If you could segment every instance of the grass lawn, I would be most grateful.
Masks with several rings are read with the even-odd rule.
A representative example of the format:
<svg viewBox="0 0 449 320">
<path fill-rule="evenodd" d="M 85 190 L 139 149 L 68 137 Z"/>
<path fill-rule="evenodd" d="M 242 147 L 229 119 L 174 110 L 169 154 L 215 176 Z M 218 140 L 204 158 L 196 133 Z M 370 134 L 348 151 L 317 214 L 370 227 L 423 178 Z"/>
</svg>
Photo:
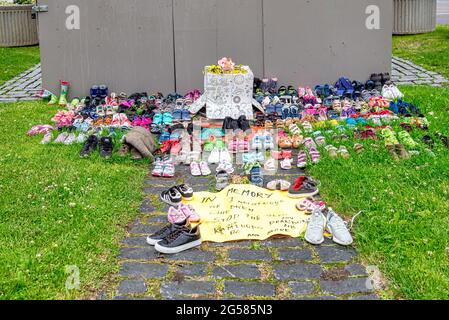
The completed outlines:
<svg viewBox="0 0 449 320">
<path fill-rule="evenodd" d="M 393 53 L 398 56 L 412 61 L 417 64 L 422 66 L 427 69 L 437 72 L 449 78 L 449 25 L 438 25 L 436 32 L 417 35 L 395 36 L 393 38 Z"/>
<path fill-rule="evenodd" d="M 90 159 L 79 159 L 80 146 L 41 146 L 39 137 L 31 138 L 25 135 L 33 124 L 48 123 L 57 109 L 40 102 L 23 103 L 0 105 L 0 240 L 0 299 L 49 299 L 90 298 L 107 280 L 110 273 L 118 270 L 115 260 L 120 239 L 124 237 L 125 227 L 137 214 L 142 195 L 140 191 L 147 171 L 147 164 L 114 158 L 108 161 L 100 159 L 98 155 Z M 81 291 L 65 291 L 66 276 L 65 266 L 77 266 L 80 270 Z"/>
<path fill-rule="evenodd" d="M 363 214 L 357 218 L 355 227 L 356 244 L 365 262 L 369 265 L 379 266 L 390 282 L 391 297 L 410 299 L 449 299 L 449 293 L 449 151 L 438 143 L 435 148 L 436 158 L 423 154 L 410 160 L 394 163 L 384 149 L 378 152 L 368 147 L 366 153 L 360 157 L 354 157 L 348 161 L 324 159 L 318 166 L 312 168 L 311 173 L 322 182 L 322 196 L 340 212 L 350 215 L 354 215 L 363 210 Z M 449 110 L 449 89 L 426 87 L 405 87 L 404 91 L 408 101 L 414 102 L 426 112 L 431 122 L 431 133 L 439 130 L 448 136 Z M 417 130 L 413 136 L 419 140 L 424 133 Z M 433 116 L 428 114 L 433 111 Z"/>
<path fill-rule="evenodd" d="M 0 86 L 5 82 L 9 80 L 15 76 L 25 71 L 36 64 L 40 62 L 40 54 L 38 46 L 30 46 L 32 47 L 8 48 L 0 48 L 0 59 L 1 63 L 0 74 Z"/>
</svg>

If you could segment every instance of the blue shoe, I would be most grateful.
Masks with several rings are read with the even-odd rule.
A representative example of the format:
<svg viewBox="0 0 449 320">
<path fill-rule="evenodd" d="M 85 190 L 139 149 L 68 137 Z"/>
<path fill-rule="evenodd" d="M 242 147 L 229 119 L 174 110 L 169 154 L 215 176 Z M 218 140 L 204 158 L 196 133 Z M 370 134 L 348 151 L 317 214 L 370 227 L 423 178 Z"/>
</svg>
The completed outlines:
<svg viewBox="0 0 449 320">
<path fill-rule="evenodd" d="M 93 98 L 95 98 L 100 95 L 100 91 L 98 86 L 96 85 L 94 85 L 90 90 L 90 96 Z"/>
<path fill-rule="evenodd" d="M 190 111 L 186 109 L 185 109 L 183 110 L 182 111 L 182 121 L 190 121 L 191 119 Z"/>
<path fill-rule="evenodd" d="M 284 106 L 282 110 L 282 119 L 285 120 L 286 120 L 286 119 L 291 117 L 291 114 L 290 107 L 286 106 Z"/>
<path fill-rule="evenodd" d="M 268 114 L 268 115 L 276 113 L 276 107 L 273 105 L 271 104 L 267 106 L 266 109 L 266 114 Z"/>
<path fill-rule="evenodd" d="M 173 120 L 179 121 L 182 120 L 182 111 L 181 109 L 177 109 L 173 111 Z"/>
<path fill-rule="evenodd" d="M 278 103 L 277 105 L 276 103 L 275 109 L 275 113 L 277 113 L 277 115 L 282 117 L 283 113 L 283 111 L 284 105 L 282 103 Z"/>
<path fill-rule="evenodd" d="M 263 187 L 264 186 L 264 182 L 261 168 L 259 167 L 254 167 L 251 169 L 250 176 L 250 180 L 252 184 L 259 187 Z"/>
</svg>

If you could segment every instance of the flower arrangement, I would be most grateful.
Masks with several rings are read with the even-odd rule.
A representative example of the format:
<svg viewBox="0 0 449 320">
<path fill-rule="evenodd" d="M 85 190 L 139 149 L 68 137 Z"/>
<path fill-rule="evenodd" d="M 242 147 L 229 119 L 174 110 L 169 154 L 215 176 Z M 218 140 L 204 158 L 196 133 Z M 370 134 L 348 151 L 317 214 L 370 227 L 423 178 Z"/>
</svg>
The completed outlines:
<svg viewBox="0 0 449 320">
<path fill-rule="evenodd" d="M 225 57 L 218 61 L 217 65 L 213 65 L 209 67 L 208 67 L 207 71 L 208 73 L 219 74 L 246 74 L 247 70 L 242 66 L 244 65 L 236 65 L 231 58 L 230 58 Z"/>
<path fill-rule="evenodd" d="M 67 127 L 73 126 L 72 125 L 73 121 L 75 117 L 75 113 L 72 111 L 58 111 L 58 113 L 50 120 L 53 121 L 55 123 L 58 128 Z"/>
</svg>

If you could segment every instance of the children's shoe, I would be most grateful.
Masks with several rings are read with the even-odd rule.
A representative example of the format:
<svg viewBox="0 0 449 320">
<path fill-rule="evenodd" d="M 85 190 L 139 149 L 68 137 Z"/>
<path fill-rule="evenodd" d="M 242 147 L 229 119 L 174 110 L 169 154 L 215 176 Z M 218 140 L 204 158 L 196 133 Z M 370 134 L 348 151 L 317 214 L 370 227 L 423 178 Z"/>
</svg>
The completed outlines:
<svg viewBox="0 0 449 320">
<path fill-rule="evenodd" d="M 338 149 L 332 145 L 329 145 L 325 147 L 325 148 L 329 154 L 330 157 L 333 158 L 337 158 L 338 154 Z"/>
<path fill-rule="evenodd" d="M 311 214 L 312 213 L 317 209 L 324 210 L 326 206 L 324 202 L 320 201 L 319 202 L 314 200 L 313 198 L 308 198 L 301 201 L 296 204 L 296 208 L 300 211 L 304 211 Z"/>
<path fill-rule="evenodd" d="M 200 217 L 192 205 L 188 205 L 180 204 L 178 208 L 178 211 L 182 213 L 189 222 L 198 222 L 202 219 Z"/>
<path fill-rule="evenodd" d="M 103 158 L 111 158 L 113 149 L 113 145 L 112 140 L 110 137 L 102 137 L 100 140 L 100 156 Z"/>
<path fill-rule="evenodd" d="M 57 144 L 64 143 L 67 138 L 68 138 L 69 134 L 65 132 L 64 132 L 60 134 L 59 134 L 57 138 L 53 141 Z"/>
<path fill-rule="evenodd" d="M 364 146 L 361 144 L 355 144 L 354 147 L 354 151 L 358 154 L 359 154 L 363 153 L 364 149 Z"/>
<path fill-rule="evenodd" d="M 44 137 L 40 143 L 43 145 L 48 144 L 51 142 L 53 136 L 51 132 L 50 133 L 46 133 L 44 136 Z"/>
<path fill-rule="evenodd" d="M 289 197 L 292 198 L 303 198 L 312 197 L 318 194 L 319 192 L 318 188 L 307 179 L 306 177 L 302 176 L 297 179 L 294 184 L 290 187 L 289 192 Z"/>
<path fill-rule="evenodd" d="M 202 177 L 203 176 L 209 176 L 211 173 L 211 171 L 207 163 L 208 162 L 202 161 L 199 165 Z"/>
<path fill-rule="evenodd" d="M 181 194 L 183 199 L 189 201 L 193 198 L 194 191 L 193 190 L 190 186 L 186 184 L 183 184 L 181 185 L 173 187 Z"/>
<path fill-rule="evenodd" d="M 220 150 L 216 148 L 214 148 L 211 153 L 208 159 L 208 163 L 211 164 L 218 164 L 220 161 Z"/>
<path fill-rule="evenodd" d="M 353 239 L 344 221 L 329 207 L 327 217 L 327 229 L 332 236 L 334 242 L 340 245 L 344 246 L 348 246 L 353 243 Z"/>
<path fill-rule="evenodd" d="M 175 188 L 169 188 L 171 189 L 162 192 L 160 196 L 161 201 L 171 206 L 178 206 L 182 201 L 182 194 Z"/>
<path fill-rule="evenodd" d="M 282 161 L 281 161 L 280 165 L 283 170 L 291 170 L 292 168 L 293 159 L 292 159 L 287 158 Z"/>
<path fill-rule="evenodd" d="M 178 223 L 174 223 L 174 224 L 171 223 L 163 227 L 163 228 L 152 235 L 148 236 L 146 240 L 149 245 L 154 246 L 159 242 L 161 241 L 174 232 L 183 228 L 184 228 L 187 223 L 187 221 L 185 220 Z"/>
<path fill-rule="evenodd" d="M 164 165 L 163 175 L 161 175 L 165 178 L 173 178 L 175 174 L 175 166 L 173 161 L 169 160 L 165 162 Z"/>
<path fill-rule="evenodd" d="M 304 151 L 300 151 L 298 154 L 297 163 L 297 167 L 301 169 L 303 169 L 307 167 L 307 155 Z"/>
<path fill-rule="evenodd" d="M 341 157 L 345 159 L 349 159 L 350 157 L 350 155 L 346 147 L 345 146 L 341 146 L 338 151 L 338 153 Z"/>
<path fill-rule="evenodd" d="M 192 176 L 201 176 L 202 174 L 199 164 L 196 162 L 191 162 L 190 167 L 190 171 Z"/>
<path fill-rule="evenodd" d="M 216 174 L 216 189 L 217 191 L 221 191 L 225 189 L 229 184 L 230 178 L 227 172 L 225 171 L 221 171 Z"/>
<path fill-rule="evenodd" d="M 265 163 L 264 165 L 264 169 L 267 174 L 274 174 L 276 171 L 277 166 L 276 165 L 276 160 L 274 158 L 269 158 Z"/>
<path fill-rule="evenodd" d="M 74 133 L 70 133 L 66 139 L 65 139 L 63 143 L 66 145 L 71 145 L 76 141 L 76 137 Z"/>
<path fill-rule="evenodd" d="M 227 149 L 221 149 L 219 152 L 219 162 L 231 163 L 232 162 L 232 158 L 231 155 Z"/>
<path fill-rule="evenodd" d="M 175 254 L 197 247 L 201 246 L 201 238 L 198 227 L 191 229 L 184 227 L 184 228 L 169 235 L 163 240 L 155 244 L 155 250 L 161 253 L 166 254 Z"/>
<path fill-rule="evenodd" d="M 260 167 L 253 167 L 250 172 L 250 180 L 252 184 L 259 187 L 263 187 L 264 183 L 262 172 Z"/>
<path fill-rule="evenodd" d="M 220 162 L 216 170 L 217 173 L 222 171 L 226 171 L 229 174 L 233 174 L 235 170 L 230 162 Z"/>
<path fill-rule="evenodd" d="M 269 182 L 267 185 L 267 189 L 274 191 L 278 190 L 281 191 L 288 191 L 291 186 L 291 185 L 288 181 L 282 180 L 276 180 Z"/>
<path fill-rule="evenodd" d="M 321 156 L 319 152 L 316 148 L 311 148 L 309 151 L 309 152 L 311 159 L 312 163 L 315 164 L 319 163 L 320 161 Z"/>
<path fill-rule="evenodd" d="M 167 217 L 169 222 L 172 224 L 178 224 L 186 221 L 187 219 L 186 214 L 185 216 L 184 212 L 180 211 L 177 209 L 173 207 L 170 207 L 168 213 Z"/>
<path fill-rule="evenodd" d="M 80 157 L 87 157 L 89 156 L 97 149 L 98 145 L 98 138 L 94 135 L 93 135 L 88 138 L 80 152 Z"/>
<path fill-rule="evenodd" d="M 306 138 L 304 141 L 304 145 L 307 149 L 312 150 L 310 149 L 315 149 L 317 148 L 317 144 L 315 142 L 312 138 Z"/>
</svg>

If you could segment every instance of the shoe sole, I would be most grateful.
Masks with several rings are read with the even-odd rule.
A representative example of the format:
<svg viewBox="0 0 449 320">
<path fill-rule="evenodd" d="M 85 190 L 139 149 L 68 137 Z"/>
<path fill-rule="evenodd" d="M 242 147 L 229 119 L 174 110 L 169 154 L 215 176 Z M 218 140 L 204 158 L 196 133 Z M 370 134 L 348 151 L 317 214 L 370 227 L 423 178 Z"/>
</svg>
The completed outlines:
<svg viewBox="0 0 449 320">
<path fill-rule="evenodd" d="M 148 245 L 153 246 L 155 246 L 157 243 L 161 241 L 162 240 L 156 240 L 150 239 L 148 236 L 146 240 L 146 241 Z"/>
<path fill-rule="evenodd" d="M 293 198 L 303 198 L 312 197 L 318 194 L 319 194 L 319 190 L 316 191 L 316 192 L 305 194 L 306 193 L 300 194 L 290 194 L 289 192 L 288 197 Z"/>
<path fill-rule="evenodd" d="M 198 240 L 191 242 L 181 246 L 174 248 L 168 248 L 158 245 L 160 243 L 156 243 L 155 248 L 155 250 L 161 253 L 166 254 L 176 254 L 193 248 L 198 247 L 202 244 L 202 241 L 201 240 Z"/>
<path fill-rule="evenodd" d="M 322 245 L 320 244 L 324 243 L 325 239 L 323 237 L 322 241 L 318 242 L 314 242 L 309 240 L 306 235 L 304 238 L 308 243 L 309 243 L 313 245 Z"/>
</svg>

